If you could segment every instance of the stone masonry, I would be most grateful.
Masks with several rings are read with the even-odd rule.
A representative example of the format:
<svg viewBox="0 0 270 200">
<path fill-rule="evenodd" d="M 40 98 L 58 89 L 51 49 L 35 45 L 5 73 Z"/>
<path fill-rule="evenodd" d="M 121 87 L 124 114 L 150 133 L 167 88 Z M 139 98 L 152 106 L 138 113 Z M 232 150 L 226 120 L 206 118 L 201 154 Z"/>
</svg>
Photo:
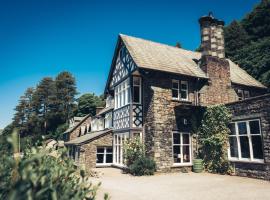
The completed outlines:
<svg viewBox="0 0 270 200">
<path fill-rule="evenodd" d="M 106 134 L 92 140 L 87 141 L 80 145 L 80 164 L 82 164 L 84 165 L 86 170 L 91 168 L 95 168 L 96 166 L 96 159 L 97 147 L 112 147 L 113 144 L 112 143 L 113 139 L 112 132 L 111 132 L 106 133 Z"/>
<path fill-rule="evenodd" d="M 266 94 L 261 96 L 255 97 L 241 101 L 230 103 L 226 105 L 230 110 L 232 112 L 233 118 L 235 121 L 248 119 L 259 118 L 261 122 L 261 127 L 263 143 L 264 163 L 260 164 L 261 163 L 236 162 L 232 162 L 233 166 L 235 167 L 235 171 L 237 175 L 264 179 L 270 180 L 270 94 Z"/>
<path fill-rule="evenodd" d="M 84 121 L 79 123 L 79 125 L 76 125 L 76 128 L 72 130 L 69 134 L 69 137 L 67 141 L 72 140 L 80 136 L 81 132 L 79 131 L 81 131 L 81 127 L 83 126 L 87 127 L 86 126 L 91 124 L 91 118 L 89 115 Z"/>
</svg>

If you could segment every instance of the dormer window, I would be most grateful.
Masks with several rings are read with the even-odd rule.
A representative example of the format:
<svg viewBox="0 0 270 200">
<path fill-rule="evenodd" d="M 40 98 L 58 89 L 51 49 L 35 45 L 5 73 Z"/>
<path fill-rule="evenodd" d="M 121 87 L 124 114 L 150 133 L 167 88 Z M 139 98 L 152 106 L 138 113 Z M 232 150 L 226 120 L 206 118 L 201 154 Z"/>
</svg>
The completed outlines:
<svg viewBox="0 0 270 200">
<path fill-rule="evenodd" d="M 172 98 L 176 100 L 188 101 L 188 82 L 186 81 L 172 80 Z"/>
<path fill-rule="evenodd" d="M 238 89 L 237 92 L 238 98 L 239 100 L 243 100 L 249 98 L 250 98 L 250 94 L 248 90 L 246 90 Z"/>
</svg>

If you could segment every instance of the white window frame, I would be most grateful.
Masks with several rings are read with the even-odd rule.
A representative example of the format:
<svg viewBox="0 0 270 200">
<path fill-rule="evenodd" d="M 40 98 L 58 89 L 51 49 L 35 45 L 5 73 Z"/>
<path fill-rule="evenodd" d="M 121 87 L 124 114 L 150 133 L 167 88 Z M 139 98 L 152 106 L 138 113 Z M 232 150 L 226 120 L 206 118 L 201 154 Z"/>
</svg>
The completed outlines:
<svg viewBox="0 0 270 200">
<path fill-rule="evenodd" d="M 238 89 L 237 90 L 238 100 L 242 100 L 250 98 L 250 92 L 248 90 Z"/>
<path fill-rule="evenodd" d="M 129 95 L 130 93 L 130 89 L 129 78 L 127 78 L 116 86 L 115 87 L 114 89 L 115 93 L 114 100 L 115 98 L 114 104 L 115 102 L 115 109 L 117 109 L 129 104 L 130 103 L 130 99 Z"/>
<path fill-rule="evenodd" d="M 142 85 L 141 81 L 142 83 L 141 77 L 137 76 L 133 76 L 133 89 L 132 87 L 133 91 L 133 99 L 132 97 L 133 104 L 141 104 L 142 94 Z M 134 87 L 139 87 L 139 102 L 135 102 L 134 99 Z M 135 78 L 138 78 L 139 82 L 139 84 L 135 84 L 134 81 Z"/>
<path fill-rule="evenodd" d="M 251 136 L 261 136 L 262 146 L 263 148 L 263 140 L 262 136 L 261 129 L 260 119 L 251 119 L 249 120 L 244 120 L 232 122 L 231 124 L 233 124 L 235 129 L 235 135 L 229 135 L 229 137 L 235 137 L 237 141 L 238 155 L 238 157 L 231 157 L 230 145 L 229 144 L 228 151 L 228 159 L 231 161 L 240 161 L 254 163 L 264 163 L 264 159 L 258 159 L 254 158 L 253 153 L 253 149 Z M 248 137 L 249 144 L 249 148 L 250 158 L 242 158 L 242 154 L 240 144 L 240 137 L 244 137 L 242 136 Z M 250 127 L 249 122 L 252 121 L 258 121 L 260 134 L 251 134 L 250 131 Z M 246 123 L 247 133 L 247 135 L 239 135 L 238 123 L 240 123 L 242 122 Z"/>
<path fill-rule="evenodd" d="M 178 80 L 173 79 L 172 82 L 172 90 L 177 90 L 178 96 L 179 97 L 171 97 L 175 100 L 188 101 L 189 99 L 189 94 L 188 81 Z M 186 92 L 186 98 L 182 98 L 181 93 L 182 92 L 184 92 L 182 91 Z M 178 87 L 176 88 L 173 87 L 174 82 L 175 83 L 177 83 Z M 185 84 L 186 85 L 186 89 L 182 89 L 182 84 Z"/>
<path fill-rule="evenodd" d="M 129 133 L 127 132 L 123 133 L 115 133 L 113 136 L 113 164 L 117 166 L 124 167 L 125 167 L 124 152 L 123 153 L 124 149 L 123 146 L 125 142 L 129 137 Z"/>
<path fill-rule="evenodd" d="M 173 166 L 191 166 L 192 164 L 192 145 L 191 134 L 188 132 L 183 132 L 173 131 L 172 134 L 172 154 Z M 173 147 L 175 146 L 180 146 L 180 150 L 181 154 L 180 153 L 181 158 L 181 162 L 179 163 L 175 163 L 174 160 L 174 149 Z M 189 151 L 190 161 L 188 162 L 183 162 L 183 147 L 185 146 L 189 146 Z M 174 144 L 174 140 L 173 135 L 175 134 L 179 134 L 180 136 L 180 144 Z M 183 134 L 188 134 L 189 136 L 189 144 L 183 144 Z"/>
<path fill-rule="evenodd" d="M 106 163 L 106 155 L 111 154 L 112 156 L 112 162 L 113 160 L 113 156 L 114 158 L 113 151 L 113 147 L 109 147 L 97 146 L 96 149 L 96 156 L 99 155 L 103 155 L 103 163 L 97 163 L 96 161 L 96 166 L 102 166 L 111 165 L 112 163 L 113 162 L 109 163 Z M 99 148 L 103 148 L 103 153 L 98 153 L 97 149 Z M 112 149 L 112 152 L 110 153 L 107 152 L 107 149 L 110 148 Z M 97 157 L 96 160 L 97 162 Z"/>
<path fill-rule="evenodd" d="M 106 113 L 105 116 L 104 121 L 105 119 L 105 129 L 108 128 L 112 128 L 112 112 L 108 112 L 110 113 Z"/>
</svg>

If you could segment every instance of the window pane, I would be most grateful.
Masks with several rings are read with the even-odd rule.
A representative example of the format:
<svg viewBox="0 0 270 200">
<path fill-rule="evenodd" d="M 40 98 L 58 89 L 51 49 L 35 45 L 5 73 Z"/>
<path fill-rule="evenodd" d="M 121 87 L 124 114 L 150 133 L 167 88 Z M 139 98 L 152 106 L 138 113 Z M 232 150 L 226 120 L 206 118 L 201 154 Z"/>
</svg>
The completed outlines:
<svg viewBox="0 0 270 200">
<path fill-rule="evenodd" d="M 247 131 L 246 122 L 240 122 L 239 121 L 238 126 L 239 135 L 246 135 L 247 133 Z"/>
<path fill-rule="evenodd" d="M 181 89 L 186 90 L 187 90 L 187 83 L 183 82 L 181 82 Z"/>
<path fill-rule="evenodd" d="M 103 160 L 104 154 L 97 154 L 97 159 L 96 163 L 103 163 L 104 159 Z"/>
<path fill-rule="evenodd" d="M 187 91 L 181 91 L 181 99 L 187 99 Z"/>
<path fill-rule="evenodd" d="M 256 159 L 263 159 L 262 143 L 261 136 L 257 135 L 259 136 L 251 136 L 252 140 L 253 153 L 253 157 Z"/>
<path fill-rule="evenodd" d="M 179 86 L 178 88 L 179 84 L 177 81 L 173 81 L 172 83 L 172 87 L 173 89 L 177 89 L 178 91 Z"/>
<path fill-rule="evenodd" d="M 245 99 L 250 97 L 250 95 L 249 91 L 244 91 L 244 97 Z"/>
<path fill-rule="evenodd" d="M 133 77 L 133 84 L 136 85 L 140 85 L 140 78 L 138 77 Z"/>
<path fill-rule="evenodd" d="M 248 137 L 246 136 L 240 136 L 239 139 L 240 139 L 240 143 L 242 158 L 250 158 L 249 143 Z"/>
<path fill-rule="evenodd" d="M 106 163 L 112 163 L 112 161 L 113 155 L 111 154 L 106 154 Z"/>
<path fill-rule="evenodd" d="M 178 90 L 172 89 L 172 97 L 174 98 L 178 98 Z"/>
<path fill-rule="evenodd" d="M 139 86 L 134 86 L 133 89 L 133 101 L 137 103 L 141 102 L 140 101 L 140 90 Z"/>
<path fill-rule="evenodd" d="M 260 134 L 260 130 L 259 121 L 257 120 L 253 120 L 255 121 L 251 121 L 249 122 L 250 128 L 250 134 Z"/>
<path fill-rule="evenodd" d="M 189 134 L 183 134 L 183 144 L 189 144 Z"/>
<path fill-rule="evenodd" d="M 228 134 L 232 135 L 236 135 L 235 128 L 235 123 L 230 123 L 232 124 L 229 124 L 230 133 Z"/>
<path fill-rule="evenodd" d="M 104 153 L 104 148 L 97 148 L 97 153 Z"/>
<path fill-rule="evenodd" d="M 112 148 L 110 147 L 106 149 L 107 153 L 112 153 Z"/>
<path fill-rule="evenodd" d="M 173 146 L 173 153 L 174 163 L 180 163 L 181 162 L 180 151 L 180 146 Z"/>
<path fill-rule="evenodd" d="M 190 162 L 190 151 L 189 150 L 190 146 L 183 146 L 183 162 Z"/>
<path fill-rule="evenodd" d="M 230 152 L 230 156 L 233 157 L 237 157 L 238 159 L 238 147 L 237 138 L 235 137 L 229 137 Z"/>
<path fill-rule="evenodd" d="M 173 144 L 180 144 L 180 134 L 176 133 L 173 133 Z"/>
</svg>

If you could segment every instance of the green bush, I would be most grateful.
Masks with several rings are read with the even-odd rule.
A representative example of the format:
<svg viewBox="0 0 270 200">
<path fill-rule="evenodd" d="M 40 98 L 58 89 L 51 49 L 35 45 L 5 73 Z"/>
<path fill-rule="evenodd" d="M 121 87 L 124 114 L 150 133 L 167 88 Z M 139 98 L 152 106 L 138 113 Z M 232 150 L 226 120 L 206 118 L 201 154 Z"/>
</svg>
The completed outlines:
<svg viewBox="0 0 270 200">
<path fill-rule="evenodd" d="M 54 200 L 59 199 L 67 200 L 65 199 L 89 199 L 87 200 L 95 199 L 96 193 L 99 185 L 92 185 L 88 177 L 87 178 L 82 170 L 80 173 L 76 171 L 75 167 L 70 159 L 66 157 L 66 152 L 64 151 L 60 152 L 56 157 L 52 156 L 51 152 L 42 148 L 41 149 L 33 148 L 25 152 L 23 157 L 21 159 L 18 152 L 18 138 L 16 134 L 12 134 L 13 138 L 12 140 L 14 156 L 1 156 L 0 161 L 0 199 L 8 199 L 12 200 L 23 199 L 37 199 L 41 200 L 50 199 Z"/>
<path fill-rule="evenodd" d="M 156 170 L 156 166 L 155 161 L 145 156 L 145 149 L 144 145 L 139 137 L 137 137 L 127 141 L 124 145 L 124 156 L 128 169 L 127 171 L 133 175 L 138 176 L 149 175 L 153 175 Z"/>
<path fill-rule="evenodd" d="M 216 106 L 211 106 L 207 108 L 204 114 L 202 122 L 199 130 L 199 134 L 200 152 L 204 162 L 204 166 L 208 172 L 220 173 L 224 174 L 225 173 L 230 173 L 231 168 L 228 159 L 227 151 L 228 147 L 228 142 L 229 130 L 228 126 L 231 119 L 231 115 L 228 109 L 223 105 Z"/>
<path fill-rule="evenodd" d="M 156 166 L 155 162 L 151 159 L 146 157 L 141 157 L 136 160 L 135 161 L 129 168 L 131 174 L 137 176 L 149 175 L 153 175 L 156 170 Z"/>
</svg>

